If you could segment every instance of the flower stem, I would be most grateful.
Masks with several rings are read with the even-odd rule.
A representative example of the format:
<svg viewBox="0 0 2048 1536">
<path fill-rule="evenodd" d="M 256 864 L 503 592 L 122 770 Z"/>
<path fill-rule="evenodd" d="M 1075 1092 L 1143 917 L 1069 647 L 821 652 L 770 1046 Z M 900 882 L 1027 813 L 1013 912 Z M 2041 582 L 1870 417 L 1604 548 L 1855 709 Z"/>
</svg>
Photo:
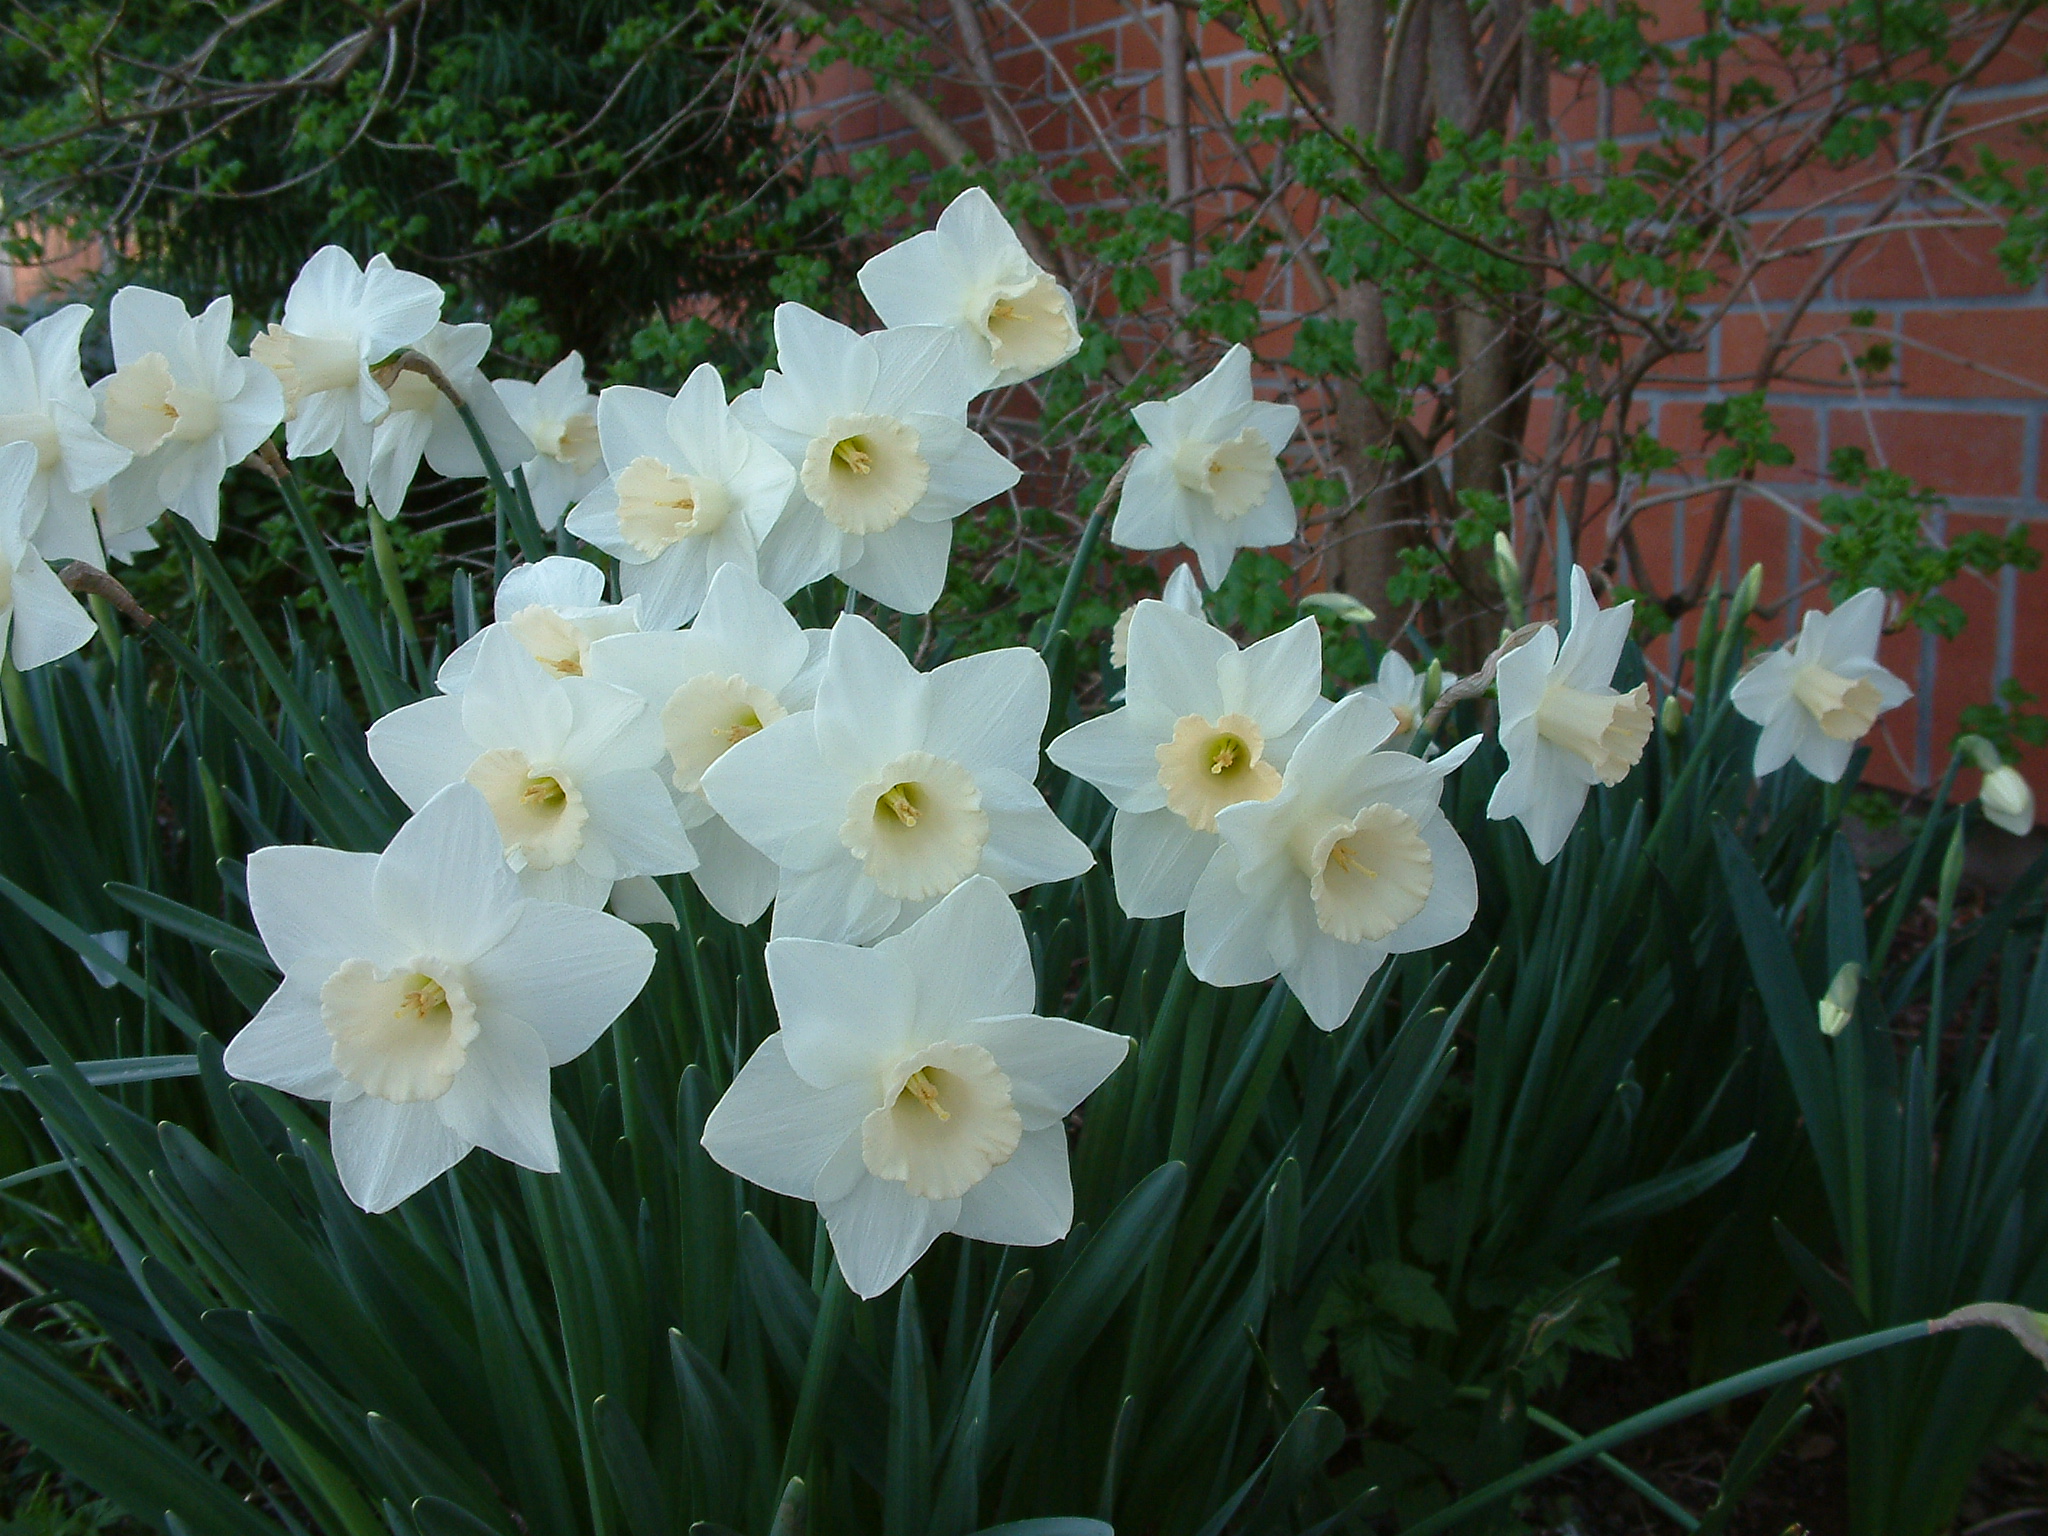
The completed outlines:
<svg viewBox="0 0 2048 1536">
<path fill-rule="evenodd" d="M 373 506 L 367 513 L 372 551 L 381 586 L 398 625 L 402 642 L 419 687 L 424 690 L 430 682 L 423 652 L 386 518 Z"/>
<path fill-rule="evenodd" d="M 1814 1374 L 1851 1359 L 1930 1335 L 1931 1322 L 1920 1321 L 1893 1327 L 1797 1354 L 1712 1383 L 1621 1421 L 1499 1479 L 1403 1531 L 1399 1536 L 1425 1536 L 1447 1529 L 1552 1474 L 1684 1418 L 1800 1376 Z"/>
<path fill-rule="evenodd" d="M 473 411 L 445 373 L 434 363 L 420 353 L 408 351 L 398 358 L 394 366 L 399 371 L 415 371 L 426 377 L 456 409 L 484 466 L 486 478 L 525 560 L 536 563 L 548 553 L 547 544 L 529 503 L 513 487 Z"/>
<path fill-rule="evenodd" d="M 835 1259 L 828 1258 L 824 1289 L 818 1310 L 778 1483 L 784 1485 L 806 1474 L 821 1408 L 832 1382 L 851 1309 L 851 1294 Z"/>
<path fill-rule="evenodd" d="M 1049 655 L 1059 636 L 1066 630 L 1077 602 L 1083 575 L 1091 559 L 1106 519 L 1136 456 L 1135 450 L 1118 468 L 1109 481 L 1084 527 L 1060 595 L 1039 648 L 1042 656 Z"/>
</svg>

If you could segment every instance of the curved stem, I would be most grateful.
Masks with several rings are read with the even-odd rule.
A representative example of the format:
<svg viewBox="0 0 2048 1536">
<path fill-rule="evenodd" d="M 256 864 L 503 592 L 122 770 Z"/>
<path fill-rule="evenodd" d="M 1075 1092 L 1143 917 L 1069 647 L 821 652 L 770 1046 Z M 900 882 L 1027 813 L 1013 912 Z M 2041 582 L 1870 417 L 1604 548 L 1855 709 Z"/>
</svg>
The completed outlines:
<svg viewBox="0 0 2048 1536">
<path fill-rule="evenodd" d="M 389 531 L 388 520 L 373 506 L 367 513 L 372 551 L 381 586 L 398 625 L 402 643 L 419 687 L 427 690 L 431 685 L 419 637 Z"/>
<path fill-rule="evenodd" d="M 1119 467 L 1109 481 L 1084 527 L 1057 603 L 1039 648 L 1042 656 L 1049 655 L 1059 636 L 1066 629 L 1077 601 L 1083 574 L 1101 534 L 1103 525 L 1136 456 L 1135 450 Z"/>
</svg>

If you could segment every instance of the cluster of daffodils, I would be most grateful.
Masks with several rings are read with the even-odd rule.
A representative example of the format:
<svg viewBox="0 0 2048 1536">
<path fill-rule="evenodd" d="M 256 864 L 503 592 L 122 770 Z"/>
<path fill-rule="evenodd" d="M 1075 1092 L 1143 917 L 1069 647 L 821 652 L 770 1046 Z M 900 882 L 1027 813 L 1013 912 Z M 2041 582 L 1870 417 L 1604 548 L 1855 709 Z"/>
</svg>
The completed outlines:
<svg viewBox="0 0 2048 1536">
<path fill-rule="evenodd" d="M 557 1166 L 548 1072 L 590 1047 L 641 991 L 656 951 L 639 927 L 678 923 L 666 879 L 685 875 L 728 922 L 770 921 L 765 963 L 781 1027 L 748 1060 L 706 1123 L 710 1155 L 755 1184 L 818 1205 L 849 1286 L 868 1297 L 894 1284 L 942 1232 L 1018 1246 L 1056 1242 L 1072 1222 L 1065 1120 L 1128 1053 L 1125 1038 L 1044 1013 L 1015 894 L 1091 870 L 1096 858 L 1041 795 L 1042 755 L 1114 806 L 1106 851 L 1116 899 L 1132 919 L 1181 916 L 1192 973 L 1217 987 L 1283 980 L 1321 1029 L 1341 1028 L 1388 957 L 1434 948 L 1466 932 L 1480 901 L 1473 860 L 1440 802 L 1480 738 L 1438 747 L 1430 705 L 1456 679 L 1387 654 L 1373 684 L 1327 700 L 1315 619 L 1242 648 L 1203 614 L 1239 549 L 1291 543 L 1298 521 L 1280 459 L 1301 424 L 1295 407 L 1256 399 L 1243 346 L 1179 396 L 1134 410 L 1144 443 L 1130 461 L 1109 536 L 1130 549 L 1191 551 L 1164 588 L 1117 623 L 1115 707 L 1041 746 L 1054 700 L 1040 655 L 1010 647 L 919 670 L 881 629 L 850 610 L 829 630 L 805 629 L 784 605 L 824 577 L 907 615 L 928 612 L 942 591 L 956 518 L 1013 488 L 1020 472 L 969 424 L 972 400 L 1063 363 L 1082 342 L 1071 298 L 977 190 L 919 234 L 867 263 L 859 283 L 886 327 L 865 335 L 793 303 L 774 315 L 777 368 L 736 399 L 708 364 L 671 396 L 619 385 L 593 392 L 574 353 L 532 383 L 486 379 L 489 326 L 445 321 L 440 287 L 389 262 L 322 249 L 296 280 L 281 316 L 237 356 L 227 298 L 195 317 L 169 296 L 128 287 L 111 304 L 114 373 L 87 389 L 79 365 L 82 305 L 0 339 L 0 633 L 23 668 L 76 650 L 95 628 L 47 562 L 132 555 L 165 512 L 214 537 L 224 474 L 281 429 L 290 458 L 331 454 L 371 517 L 397 516 L 423 462 L 443 477 L 484 477 L 593 553 L 520 565 L 499 583 L 492 622 L 441 661 L 435 693 L 374 722 L 368 755 L 413 815 L 382 855 L 271 847 L 249 861 L 249 904 L 283 984 L 226 1052 L 233 1074 L 326 1103 L 341 1186 L 366 1210 L 386 1211 L 479 1146 L 532 1170 Z M 1538 859 L 1558 856 L 1595 785 L 1617 785 L 1641 759 L 1655 720 L 1646 686 L 1617 687 L 1632 608 L 1601 609 L 1583 572 L 1572 570 L 1567 624 L 1534 626 L 1490 662 L 1507 762 L 1487 815 L 1520 822 Z M 1875 660 L 1883 597 L 1865 591 L 1762 660 L 1734 689 L 1735 707 L 1762 726 L 1755 766 L 1840 778 L 1858 741 L 1908 690 Z"/>
</svg>

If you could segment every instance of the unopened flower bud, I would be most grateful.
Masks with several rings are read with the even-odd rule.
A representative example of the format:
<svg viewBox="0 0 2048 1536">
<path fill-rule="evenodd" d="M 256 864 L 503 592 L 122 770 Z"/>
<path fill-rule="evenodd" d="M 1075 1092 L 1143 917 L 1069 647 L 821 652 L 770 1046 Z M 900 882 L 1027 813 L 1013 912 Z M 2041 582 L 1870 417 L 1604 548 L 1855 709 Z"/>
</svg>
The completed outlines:
<svg viewBox="0 0 2048 1536">
<path fill-rule="evenodd" d="M 2023 836 L 2032 830 L 2035 820 L 2035 801 L 2031 786 L 2015 767 L 2001 764 L 1984 775 L 1979 797 L 1980 808 L 1988 822 L 2015 836 Z"/>
<path fill-rule="evenodd" d="M 1494 536 L 1493 558 L 1496 580 L 1502 592 L 1511 627 L 1520 627 L 1524 621 L 1524 607 L 1521 570 L 1510 539 L 1504 530 Z"/>
<path fill-rule="evenodd" d="M 1676 695 L 1667 695 L 1660 708 L 1660 724 L 1663 731 L 1668 737 L 1676 738 L 1682 733 L 1685 721 L 1684 712 Z"/>
<path fill-rule="evenodd" d="M 1818 1006 L 1819 1026 L 1823 1034 L 1831 1038 L 1840 1034 L 1853 1015 L 1862 977 L 1862 965 L 1850 961 L 1839 969 Z"/>
</svg>

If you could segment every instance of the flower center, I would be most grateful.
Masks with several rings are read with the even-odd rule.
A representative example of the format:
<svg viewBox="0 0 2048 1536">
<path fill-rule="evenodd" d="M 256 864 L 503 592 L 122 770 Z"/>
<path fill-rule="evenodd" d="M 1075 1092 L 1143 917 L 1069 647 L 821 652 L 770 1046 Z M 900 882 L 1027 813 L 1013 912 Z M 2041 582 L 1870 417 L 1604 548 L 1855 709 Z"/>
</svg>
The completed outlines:
<svg viewBox="0 0 2048 1536">
<path fill-rule="evenodd" d="M 494 815 L 513 868 L 544 870 L 573 861 L 581 848 L 588 812 L 582 795 L 570 778 L 558 769 L 538 767 L 517 749 L 501 748 L 485 752 L 472 763 L 464 778 L 483 794 Z"/>
<path fill-rule="evenodd" d="M 993 361 L 999 369 L 1035 373 L 1056 363 L 1067 354 L 1074 336 L 1057 283 L 1046 273 L 1037 272 L 1027 282 L 997 287 L 985 316 L 977 328 L 990 346 Z"/>
<path fill-rule="evenodd" d="M 836 416 L 827 421 L 824 432 L 810 442 L 799 473 L 803 489 L 833 525 L 848 534 L 878 534 L 900 521 L 925 495 L 930 479 L 930 466 L 919 453 L 920 440 L 917 431 L 897 418 L 865 414 Z"/>
<path fill-rule="evenodd" d="M 595 415 L 586 412 L 576 414 L 564 420 L 553 420 L 537 423 L 531 437 L 539 454 L 569 466 L 579 474 L 586 474 L 597 466 L 601 450 Z"/>
<path fill-rule="evenodd" d="M 1249 427 L 1225 443 L 1183 442 L 1175 453 L 1174 466 L 1175 477 L 1184 488 L 1209 496 L 1215 516 L 1229 522 L 1244 516 L 1265 499 L 1278 472 L 1273 450 L 1255 430 Z"/>
<path fill-rule="evenodd" d="M 1856 741 L 1871 729 L 1883 708 L 1881 694 L 1867 679 L 1850 680 L 1815 663 L 1807 663 L 1794 672 L 1791 682 L 1791 694 L 1810 712 L 1825 735 L 1839 741 Z"/>
<path fill-rule="evenodd" d="M 1183 716 L 1176 722 L 1172 738 L 1155 749 L 1160 786 L 1166 791 L 1166 805 L 1199 831 L 1214 831 L 1216 814 L 1225 807 L 1247 800 L 1266 801 L 1279 792 L 1282 775 L 1263 758 L 1263 737 L 1256 723 L 1242 714 L 1226 713 L 1214 723 L 1199 715 Z"/>
<path fill-rule="evenodd" d="M 150 352 L 109 376 L 103 398 L 106 436 L 139 457 L 148 454 L 168 440 L 187 442 L 202 440 L 219 428 L 219 405 L 210 394 L 180 386 L 174 378 L 164 353 Z"/>
<path fill-rule="evenodd" d="M 1554 681 L 1547 688 L 1534 717 L 1540 736 L 1584 759 L 1592 767 L 1601 783 L 1611 786 L 1620 782 L 1640 759 L 1655 720 L 1649 701 L 1646 683 L 1626 693 L 1597 694 Z"/>
<path fill-rule="evenodd" d="M 1319 929 L 1342 942 L 1380 942 L 1423 910 L 1433 886 L 1433 855 L 1414 818 L 1390 805 L 1378 803 L 1366 807 L 1355 819 L 1328 828 L 1306 852 L 1305 865 Z"/>
<path fill-rule="evenodd" d="M 989 821 L 973 776 L 961 764 L 923 752 L 910 752 L 887 764 L 878 780 L 855 790 L 839 835 L 842 843 L 862 862 L 867 875 L 885 895 L 912 902 L 945 894 L 978 869 L 989 834 Z"/>
<path fill-rule="evenodd" d="M 53 419 L 44 412 L 0 414 L 0 442 L 26 441 L 34 445 L 37 451 L 39 471 L 47 472 L 59 463 L 62 450 Z"/>
<path fill-rule="evenodd" d="M 385 971 L 362 959 L 348 959 L 330 975 L 320 991 L 321 1020 L 331 1038 L 330 1057 L 335 1069 L 370 1095 L 395 1103 L 426 1102 L 446 1094 L 466 1060 L 466 1049 L 479 1032 L 474 1005 L 465 988 L 460 967 L 430 958 L 417 957 L 394 969 Z"/>
<path fill-rule="evenodd" d="M 868 1170 L 877 1177 L 902 1183 L 913 1197 L 938 1200 L 958 1198 L 1013 1155 L 1021 1139 L 1022 1120 L 1012 1101 L 1011 1081 L 984 1047 L 945 1041 L 934 1043 L 897 1065 L 884 1079 L 883 1104 L 863 1118 L 861 1155 Z"/>
<path fill-rule="evenodd" d="M 298 405 L 308 396 L 353 385 L 359 381 L 362 365 L 359 344 L 354 337 L 312 337 L 290 332 L 274 323 L 251 342 L 250 357 L 277 375 L 283 390 L 287 419 L 295 418 Z"/>
<path fill-rule="evenodd" d="M 706 672 L 688 680 L 672 694 L 660 713 L 665 743 L 673 765 L 673 782 L 680 791 L 691 794 L 700 788 L 703 774 L 726 750 L 789 713 L 773 693 L 749 683 L 743 676 Z"/>
<path fill-rule="evenodd" d="M 545 604 L 534 604 L 520 610 L 504 621 L 505 625 L 539 663 L 555 676 L 582 676 L 591 640 L 579 627 Z"/>
<path fill-rule="evenodd" d="M 723 484 L 705 478 L 678 473 L 658 459 L 644 455 L 634 459 L 616 478 L 621 536 L 649 559 L 686 538 L 710 534 L 724 524 L 730 510 L 730 498 Z"/>
</svg>

